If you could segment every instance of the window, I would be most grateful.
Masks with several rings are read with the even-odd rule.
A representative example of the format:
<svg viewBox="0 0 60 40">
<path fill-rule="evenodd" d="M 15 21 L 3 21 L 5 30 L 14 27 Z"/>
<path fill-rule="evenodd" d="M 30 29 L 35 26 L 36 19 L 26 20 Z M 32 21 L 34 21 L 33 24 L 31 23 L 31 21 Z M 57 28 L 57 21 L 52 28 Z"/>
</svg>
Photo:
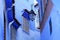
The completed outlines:
<svg viewBox="0 0 60 40">
<path fill-rule="evenodd" d="M 52 24 L 51 17 L 49 21 L 50 31 L 50 36 L 52 32 Z"/>
</svg>

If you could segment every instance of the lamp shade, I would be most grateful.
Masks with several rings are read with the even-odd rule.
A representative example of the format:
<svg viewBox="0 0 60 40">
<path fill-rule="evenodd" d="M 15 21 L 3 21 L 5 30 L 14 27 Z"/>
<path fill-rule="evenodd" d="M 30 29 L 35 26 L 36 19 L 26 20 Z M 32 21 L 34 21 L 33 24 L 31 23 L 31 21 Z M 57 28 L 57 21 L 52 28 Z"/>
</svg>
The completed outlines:
<svg viewBox="0 0 60 40">
<path fill-rule="evenodd" d="M 30 20 L 29 15 L 30 14 L 28 10 L 26 9 L 24 9 L 24 11 L 22 15 L 22 16 L 28 20 Z"/>
</svg>

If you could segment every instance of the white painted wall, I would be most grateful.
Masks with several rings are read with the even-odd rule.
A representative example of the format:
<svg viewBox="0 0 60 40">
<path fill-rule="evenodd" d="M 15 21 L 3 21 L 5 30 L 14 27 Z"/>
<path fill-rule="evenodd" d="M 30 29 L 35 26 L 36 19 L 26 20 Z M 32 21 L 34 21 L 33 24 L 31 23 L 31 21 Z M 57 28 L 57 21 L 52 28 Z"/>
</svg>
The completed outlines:
<svg viewBox="0 0 60 40">
<path fill-rule="evenodd" d="M 2 0 L 0 0 L 0 40 L 4 40 L 3 36 L 4 38 L 4 18 L 3 14 L 4 6 L 4 1 Z"/>
<path fill-rule="evenodd" d="M 41 36 L 41 40 L 60 40 L 60 0 L 52 0 L 53 4 L 53 9 L 52 7 L 51 13 L 46 23 L 42 33 Z M 50 35 L 49 22 L 50 17 L 51 17 L 52 23 L 52 34 Z"/>
<path fill-rule="evenodd" d="M 50 31 L 49 22 L 49 18 L 46 22 L 45 26 L 41 34 L 41 40 L 49 40 L 50 36 Z"/>
<path fill-rule="evenodd" d="M 17 38 L 15 39 L 20 40 L 40 40 L 40 32 L 36 30 L 35 29 L 35 21 L 28 21 L 30 22 L 30 26 L 29 35 L 24 32 L 23 33 L 22 26 L 22 25 L 20 27 L 17 31 L 17 35 L 16 36 Z M 22 24 L 22 13 L 23 14 L 22 10 L 24 9 L 28 9 L 30 12 L 31 8 L 31 4 L 34 4 L 34 0 L 28 0 L 30 1 L 24 0 L 25 1 L 21 0 L 15 0 L 15 16 L 20 23 Z"/>
<path fill-rule="evenodd" d="M 52 13 L 51 11 L 52 15 L 51 13 L 52 23 L 52 31 L 53 31 L 51 36 L 52 38 L 52 40 L 60 40 L 60 17 L 59 10 L 56 8 L 59 8 L 55 6 L 53 9 Z M 53 13 L 53 11 L 54 11 L 54 12 Z"/>
</svg>

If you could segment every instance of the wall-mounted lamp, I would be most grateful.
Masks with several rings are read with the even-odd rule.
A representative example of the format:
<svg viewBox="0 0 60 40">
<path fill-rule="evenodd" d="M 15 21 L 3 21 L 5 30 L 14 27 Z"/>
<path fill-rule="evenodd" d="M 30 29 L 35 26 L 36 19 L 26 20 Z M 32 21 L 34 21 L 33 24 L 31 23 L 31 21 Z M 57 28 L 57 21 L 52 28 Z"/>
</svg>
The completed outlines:
<svg viewBox="0 0 60 40">
<path fill-rule="evenodd" d="M 26 9 L 24 9 L 23 12 L 22 16 L 28 20 L 30 20 L 29 16 L 30 12 Z"/>
<path fill-rule="evenodd" d="M 35 20 L 35 17 L 36 15 L 33 10 L 29 11 L 26 9 L 24 9 L 24 11 L 22 15 L 24 17 L 28 20 L 33 20 L 31 21 Z"/>
</svg>

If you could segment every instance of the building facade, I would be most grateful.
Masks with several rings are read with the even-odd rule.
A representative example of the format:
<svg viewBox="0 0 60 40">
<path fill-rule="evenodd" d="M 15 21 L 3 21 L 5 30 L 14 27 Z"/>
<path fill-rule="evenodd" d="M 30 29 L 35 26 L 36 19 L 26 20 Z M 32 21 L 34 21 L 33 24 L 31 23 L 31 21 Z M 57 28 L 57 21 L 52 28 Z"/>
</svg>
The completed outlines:
<svg viewBox="0 0 60 40">
<path fill-rule="evenodd" d="M 0 40 L 60 40 L 59 36 L 60 38 L 60 3 L 59 5 L 60 1 L 58 0 L 23 0 L 25 1 L 21 0 L 9 0 L 11 1 L 7 0 L 0 0 L 0 16 L 1 14 L 0 19 Z"/>
</svg>

